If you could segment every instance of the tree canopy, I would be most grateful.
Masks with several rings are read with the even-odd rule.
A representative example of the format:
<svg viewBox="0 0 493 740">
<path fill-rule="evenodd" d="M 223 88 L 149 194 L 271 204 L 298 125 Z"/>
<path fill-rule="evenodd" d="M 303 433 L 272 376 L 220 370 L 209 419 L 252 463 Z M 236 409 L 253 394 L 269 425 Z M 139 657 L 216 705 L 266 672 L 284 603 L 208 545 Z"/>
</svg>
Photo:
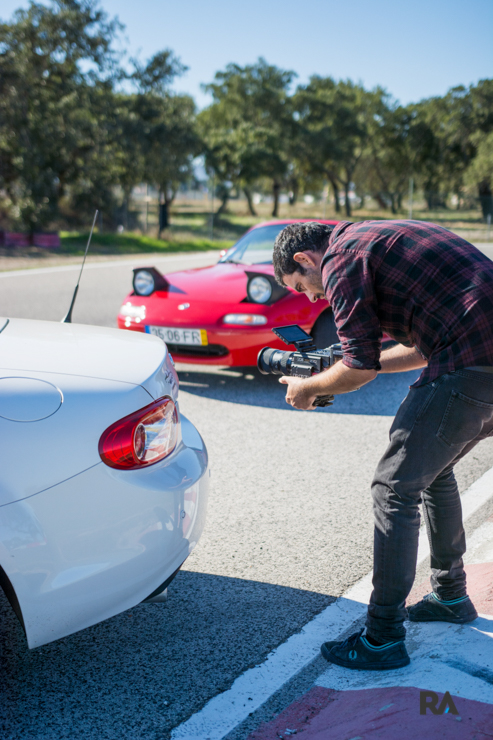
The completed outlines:
<svg viewBox="0 0 493 740">
<path fill-rule="evenodd" d="M 454 87 L 445 95 L 402 107 L 382 88 L 367 90 L 359 83 L 313 75 L 307 83 L 295 87 L 296 73 L 272 65 L 262 58 L 250 65 L 229 64 L 204 86 L 213 102 L 198 113 L 192 97 L 173 92 L 173 81 L 187 70 L 171 49 L 163 49 L 145 62 L 124 59 L 114 51 L 122 26 L 99 7 L 98 0 L 53 0 L 47 5 L 34 2 L 0 25 L 0 220 L 35 231 L 57 223 L 62 213 L 74 223 L 82 222 L 95 207 L 107 211 L 127 202 L 134 187 L 143 181 L 157 188 L 165 215 L 179 187 L 193 177 L 193 159 L 200 155 L 214 178 L 223 211 L 233 188 L 244 191 L 252 214 L 254 190 L 272 194 L 273 215 L 277 217 L 280 191 L 288 193 L 292 203 L 303 192 L 319 192 L 331 185 L 336 210 L 340 210 L 339 193 L 343 191 L 346 215 L 351 216 L 351 192 L 354 188 L 361 199 L 369 195 L 394 213 L 398 213 L 411 178 L 422 189 L 430 208 L 443 207 L 452 193 L 459 207 L 471 197 L 480 203 L 485 219 L 493 213 L 492 179 L 493 79 L 484 79 L 475 85 Z"/>
</svg>

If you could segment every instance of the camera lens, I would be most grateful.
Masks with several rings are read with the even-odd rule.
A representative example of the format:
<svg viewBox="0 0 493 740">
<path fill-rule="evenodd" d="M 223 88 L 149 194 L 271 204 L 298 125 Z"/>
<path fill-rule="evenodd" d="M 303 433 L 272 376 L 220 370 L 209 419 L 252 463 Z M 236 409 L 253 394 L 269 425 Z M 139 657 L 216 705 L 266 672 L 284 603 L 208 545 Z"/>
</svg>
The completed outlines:
<svg viewBox="0 0 493 740">
<path fill-rule="evenodd" d="M 294 352 L 287 351 L 283 351 L 269 347 L 264 347 L 259 353 L 257 360 L 257 367 L 262 374 L 287 375 L 289 374 L 290 359 Z"/>
</svg>

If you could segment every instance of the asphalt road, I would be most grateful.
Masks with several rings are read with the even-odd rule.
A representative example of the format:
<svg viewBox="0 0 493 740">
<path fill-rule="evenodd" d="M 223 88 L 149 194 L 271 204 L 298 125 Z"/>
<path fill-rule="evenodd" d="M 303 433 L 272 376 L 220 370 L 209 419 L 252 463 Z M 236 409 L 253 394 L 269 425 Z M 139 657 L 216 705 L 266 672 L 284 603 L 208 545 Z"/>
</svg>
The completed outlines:
<svg viewBox="0 0 493 740">
<path fill-rule="evenodd" d="M 0 591 L 0 642 L 4 650 L 0 674 L 0 737 L 4 740 L 74 740 L 166 740 L 171 729 L 228 686 L 246 669 L 262 661 L 270 650 L 281 643 L 372 568 L 372 523 L 369 487 L 374 467 L 384 449 L 392 417 L 417 373 L 381 376 L 360 391 L 337 398 L 334 408 L 312 412 L 296 412 L 284 403 L 284 391 L 274 378 L 264 377 L 251 368 L 229 370 L 180 365 L 181 409 L 199 429 L 209 448 L 212 472 L 212 484 L 207 526 L 200 543 L 172 585 L 167 605 L 142 605 L 90 629 L 35 650 L 27 650 L 23 632 Z M 214 263 L 216 255 L 186 256 L 144 260 L 140 258 L 90 266 L 83 275 L 73 321 L 114 327 L 117 309 L 130 287 L 131 266 L 155 263 L 163 272 Z M 0 274 L 0 315 L 58 320 L 67 312 L 77 275 L 73 268 L 44 272 Z M 487 440 L 456 468 L 462 491 L 493 465 L 493 440 Z"/>
</svg>

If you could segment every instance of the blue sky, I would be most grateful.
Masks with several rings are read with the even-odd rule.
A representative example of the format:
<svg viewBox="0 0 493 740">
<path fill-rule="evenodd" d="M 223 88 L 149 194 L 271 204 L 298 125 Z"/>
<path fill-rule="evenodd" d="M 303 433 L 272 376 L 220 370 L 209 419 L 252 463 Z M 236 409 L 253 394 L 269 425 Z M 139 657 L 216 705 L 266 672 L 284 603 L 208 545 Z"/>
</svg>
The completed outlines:
<svg viewBox="0 0 493 740">
<path fill-rule="evenodd" d="M 480 79 L 493 76 L 493 0 L 415 0 L 411 2 L 391 0 L 251 0 L 244 2 L 226 0 L 104 0 L 101 4 L 111 17 L 117 15 L 126 28 L 124 48 L 132 55 L 139 54 L 143 61 L 161 48 L 170 47 L 190 69 L 175 85 L 176 89 L 193 95 L 201 108 L 209 99 L 200 89 L 200 84 L 212 81 L 215 72 L 233 61 L 241 65 L 252 63 L 262 55 L 269 63 L 298 72 L 298 82 L 306 82 L 312 73 L 362 82 L 368 89 L 380 85 L 404 104 L 435 95 L 443 95 L 451 86 L 474 83 Z M 17 0 L 1 0 L 0 17 L 7 21 L 15 9 L 28 4 Z"/>
</svg>

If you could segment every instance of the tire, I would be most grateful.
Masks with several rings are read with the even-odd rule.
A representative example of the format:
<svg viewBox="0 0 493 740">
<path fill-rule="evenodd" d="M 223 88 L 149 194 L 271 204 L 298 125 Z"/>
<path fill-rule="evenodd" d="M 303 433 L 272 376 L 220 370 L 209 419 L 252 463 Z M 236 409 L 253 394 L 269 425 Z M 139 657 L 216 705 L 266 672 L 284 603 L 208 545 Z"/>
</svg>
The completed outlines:
<svg viewBox="0 0 493 740">
<path fill-rule="evenodd" d="M 312 329 L 311 334 L 318 349 L 323 349 L 340 341 L 338 337 L 331 309 L 326 309 L 318 318 Z"/>
</svg>

